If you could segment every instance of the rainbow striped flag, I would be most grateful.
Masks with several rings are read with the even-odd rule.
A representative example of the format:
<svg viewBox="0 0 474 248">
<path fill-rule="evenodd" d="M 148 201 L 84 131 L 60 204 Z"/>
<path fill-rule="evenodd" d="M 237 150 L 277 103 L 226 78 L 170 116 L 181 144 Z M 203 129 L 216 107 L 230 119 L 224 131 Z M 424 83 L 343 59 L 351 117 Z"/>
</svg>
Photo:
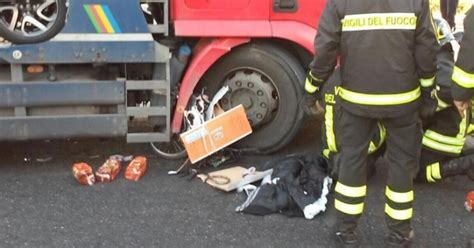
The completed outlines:
<svg viewBox="0 0 474 248">
<path fill-rule="evenodd" d="M 121 33 L 121 30 L 109 7 L 106 5 L 90 4 L 92 5 L 83 5 L 84 9 L 93 25 L 97 32 L 98 33 Z"/>
</svg>

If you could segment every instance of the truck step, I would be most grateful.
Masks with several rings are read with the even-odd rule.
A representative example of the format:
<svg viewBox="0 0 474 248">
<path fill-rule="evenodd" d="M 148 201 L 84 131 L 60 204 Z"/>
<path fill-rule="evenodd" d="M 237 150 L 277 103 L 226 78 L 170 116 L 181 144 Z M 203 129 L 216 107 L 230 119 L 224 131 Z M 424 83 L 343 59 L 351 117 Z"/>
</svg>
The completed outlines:
<svg viewBox="0 0 474 248">
<path fill-rule="evenodd" d="M 165 80 L 145 80 L 141 81 L 135 80 L 130 80 L 126 81 L 126 89 L 127 91 L 136 90 L 168 90 L 169 86 L 169 83 Z"/>
<path fill-rule="evenodd" d="M 127 115 L 130 116 L 141 118 L 143 118 L 151 116 L 167 116 L 170 111 L 168 108 L 164 107 L 127 107 Z"/>
<path fill-rule="evenodd" d="M 142 143 L 161 142 L 169 142 L 170 138 L 169 134 L 165 133 L 134 133 L 130 134 L 127 134 L 127 142 L 130 143 Z"/>
</svg>

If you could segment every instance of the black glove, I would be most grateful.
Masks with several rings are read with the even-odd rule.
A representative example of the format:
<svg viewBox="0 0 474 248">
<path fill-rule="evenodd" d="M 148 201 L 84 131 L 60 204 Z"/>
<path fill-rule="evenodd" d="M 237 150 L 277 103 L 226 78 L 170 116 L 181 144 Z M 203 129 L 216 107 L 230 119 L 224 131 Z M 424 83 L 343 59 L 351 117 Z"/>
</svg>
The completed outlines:
<svg viewBox="0 0 474 248">
<path fill-rule="evenodd" d="M 423 123 L 423 125 L 426 125 L 432 118 L 436 112 L 438 106 L 438 102 L 435 96 L 435 90 L 433 87 L 429 87 L 425 88 L 422 87 L 421 98 L 421 105 L 419 110 L 419 114 L 421 119 Z"/>
</svg>

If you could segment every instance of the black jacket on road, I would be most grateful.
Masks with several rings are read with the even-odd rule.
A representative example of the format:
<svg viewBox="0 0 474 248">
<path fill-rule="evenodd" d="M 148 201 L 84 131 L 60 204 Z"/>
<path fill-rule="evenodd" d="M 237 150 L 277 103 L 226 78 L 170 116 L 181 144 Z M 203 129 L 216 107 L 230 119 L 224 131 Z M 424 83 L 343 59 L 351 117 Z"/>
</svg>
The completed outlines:
<svg viewBox="0 0 474 248">
<path fill-rule="evenodd" d="M 358 115 L 377 118 L 392 118 L 416 111 L 423 86 L 431 89 L 436 69 L 436 57 L 438 45 L 429 8 L 428 0 L 409 0 L 405 1 L 393 0 L 376 1 L 372 0 L 329 0 L 319 22 L 319 27 L 315 42 L 316 55 L 310 66 L 312 76 L 319 81 L 325 81 L 332 73 L 339 57 L 341 68 L 341 86 L 338 91 L 339 97 L 343 99 L 342 106 L 348 111 Z"/>
</svg>

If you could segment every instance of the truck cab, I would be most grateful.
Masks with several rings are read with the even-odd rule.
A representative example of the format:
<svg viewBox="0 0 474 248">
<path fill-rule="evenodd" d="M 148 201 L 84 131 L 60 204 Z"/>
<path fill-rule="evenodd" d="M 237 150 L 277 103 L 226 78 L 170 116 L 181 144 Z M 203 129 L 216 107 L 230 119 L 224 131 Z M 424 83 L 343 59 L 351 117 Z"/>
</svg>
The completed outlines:
<svg viewBox="0 0 474 248">
<path fill-rule="evenodd" d="M 314 53 L 313 42 L 319 17 L 325 1 L 313 0 L 77 0 L 72 1 L 60 0 L 17 1 L 0 2 L 0 36 L 5 40 L 0 45 L 0 141 L 13 141 L 37 139 L 57 139 L 87 137 L 124 137 L 128 143 L 151 143 L 158 154 L 172 158 L 186 156 L 177 135 L 187 129 L 184 113 L 191 105 L 193 94 L 204 91 L 211 98 L 221 87 L 228 86 L 230 90 L 219 102 L 225 110 L 242 103 L 255 132 L 235 145 L 240 149 L 263 153 L 276 151 L 291 141 L 301 126 L 303 118 L 302 96 L 306 67 Z M 189 48 L 190 53 L 180 54 Z"/>
</svg>

